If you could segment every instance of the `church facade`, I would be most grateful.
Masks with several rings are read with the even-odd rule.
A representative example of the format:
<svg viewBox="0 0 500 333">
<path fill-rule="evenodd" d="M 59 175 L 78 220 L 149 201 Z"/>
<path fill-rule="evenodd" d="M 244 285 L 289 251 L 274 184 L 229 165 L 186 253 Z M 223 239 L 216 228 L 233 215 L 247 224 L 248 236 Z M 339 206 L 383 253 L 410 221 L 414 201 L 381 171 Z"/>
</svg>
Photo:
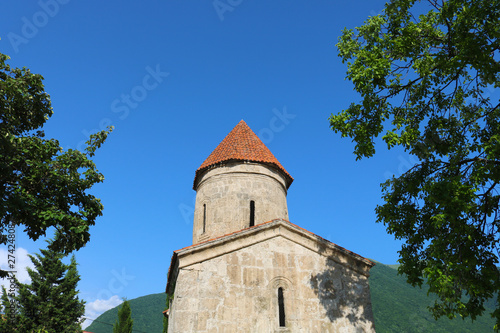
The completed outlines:
<svg viewBox="0 0 500 333">
<path fill-rule="evenodd" d="M 193 245 L 174 252 L 169 270 L 166 292 L 173 296 L 169 312 L 169 333 L 204 332 L 267 332 L 375 332 L 368 281 L 369 271 L 374 263 L 289 222 L 286 196 L 293 179 L 244 121 L 240 121 L 196 171 L 193 188 L 197 191 L 193 227 Z"/>
</svg>

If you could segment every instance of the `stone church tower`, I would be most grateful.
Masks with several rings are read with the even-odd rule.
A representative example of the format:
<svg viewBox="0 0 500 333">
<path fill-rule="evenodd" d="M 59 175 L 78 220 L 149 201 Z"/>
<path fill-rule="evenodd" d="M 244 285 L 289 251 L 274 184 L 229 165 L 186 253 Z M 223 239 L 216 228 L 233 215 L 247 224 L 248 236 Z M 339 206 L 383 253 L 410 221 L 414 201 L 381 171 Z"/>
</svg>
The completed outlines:
<svg viewBox="0 0 500 333">
<path fill-rule="evenodd" d="M 205 332 L 253 332 L 257 333 L 278 332 L 375 332 L 368 283 L 369 271 L 374 263 L 289 222 L 286 196 L 293 179 L 280 163 L 242 119 L 196 171 L 193 188 L 197 192 L 193 228 L 193 245 L 174 252 L 169 270 L 166 292 L 174 296 L 170 305 L 168 333 Z"/>
</svg>

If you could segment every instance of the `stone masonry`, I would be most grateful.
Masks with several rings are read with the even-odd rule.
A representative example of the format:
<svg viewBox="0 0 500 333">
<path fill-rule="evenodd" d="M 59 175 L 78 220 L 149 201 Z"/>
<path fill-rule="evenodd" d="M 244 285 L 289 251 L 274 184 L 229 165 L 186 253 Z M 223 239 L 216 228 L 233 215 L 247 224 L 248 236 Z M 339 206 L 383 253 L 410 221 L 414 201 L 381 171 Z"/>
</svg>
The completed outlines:
<svg viewBox="0 0 500 333">
<path fill-rule="evenodd" d="M 216 332 L 223 333 L 246 332 L 301 332 L 305 333 L 350 332 L 374 332 L 368 280 L 368 272 L 373 263 L 283 220 L 275 220 L 231 235 L 176 251 L 167 292 L 174 293 L 171 315 L 169 319 L 169 332 Z M 279 328 L 277 293 L 279 287 L 283 288 L 284 294 L 286 326 Z"/>
<path fill-rule="evenodd" d="M 286 181 L 282 174 L 275 169 L 266 165 L 249 162 L 244 163 L 238 162 L 232 162 L 220 167 L 211 169 L 199 177 L 196 187 L 197 192 L 194 217 L 193 236 L 193 244 L 249 227 L 250 202 L 254 201 L 255 208 L 254 219 L 256 224 L 278 218 L 289 220 L 286 199 Z M 205 222 L 205 228 L 202 227 Z"/>
</svg>

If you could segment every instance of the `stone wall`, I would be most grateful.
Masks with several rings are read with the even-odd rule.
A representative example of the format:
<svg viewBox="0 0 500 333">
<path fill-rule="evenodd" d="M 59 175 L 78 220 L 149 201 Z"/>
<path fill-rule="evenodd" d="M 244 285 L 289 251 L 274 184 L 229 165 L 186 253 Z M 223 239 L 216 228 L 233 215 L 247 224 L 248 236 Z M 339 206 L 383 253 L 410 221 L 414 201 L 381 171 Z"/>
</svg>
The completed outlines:
<svg viewBox="0 0 500 333">
<path fill-rule="evenodd" d="M 233 162 L 211 169 L 200 176 L 195 188 L 197 192 L 194 216 L 193 235 L 193 244 L 209 239 L 221 236 L 250 227 L 250 201 L 254 201 L 255 205 L 254 223 L 257 224 L 275 219 L 288 219 L 288 214 L 286 198 L 286 181 L 281 171 L 273 167 L 251 162 Z"/>
<path fill-rule="evenodd" d="M 349 332 L 374 332 L 373 322 L 367 273 L 356 271 L 356 267 L 342 264 L 329 252 L 318 246 L 318 251 L 314 251 L 280 235 L 257 242 L 252 245 L 222 254 L 203 261 L 196 260 L 190 253 L 185 266 L 180 262 L 169 324 L 169 333 L 204 332 L 232 333 L 239 332 L 302 332 L 306 333 Z M 280 286 L 284 291 L 286 327 L 279 328 L 277 293 Z M 193 253 L 195 257 L 205 254 Z M 202 251 L 212 251 L 208 248 Z"/>
</svg>

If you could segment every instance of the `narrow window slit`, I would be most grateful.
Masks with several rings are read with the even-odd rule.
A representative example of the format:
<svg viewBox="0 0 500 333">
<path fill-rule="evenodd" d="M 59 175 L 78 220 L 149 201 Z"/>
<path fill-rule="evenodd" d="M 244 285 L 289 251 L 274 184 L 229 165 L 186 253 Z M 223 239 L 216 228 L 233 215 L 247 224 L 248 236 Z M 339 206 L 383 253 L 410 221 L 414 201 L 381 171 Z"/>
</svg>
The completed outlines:
<svg viewBox="0 0 500 333">
<path fill-rule="evenodd" d="M 204 204 L 203 207 L 203 233 L 205 233 L 206 229 L 206 204 Z"/>
<path fill-rule="evenodd" d="M 279 317 L 279 326 L 281 327 L 285 327 L 285 311 L 284 302 L 283 289 L 281 286 L 278 290 L 278 297 Z"/>
<path fill-rule="evenodd" d="M 250 201 L 250 227 L 254 226 L 255 224 L 255 203 L 252 199 L 252 201 Z"/>
</svg>

